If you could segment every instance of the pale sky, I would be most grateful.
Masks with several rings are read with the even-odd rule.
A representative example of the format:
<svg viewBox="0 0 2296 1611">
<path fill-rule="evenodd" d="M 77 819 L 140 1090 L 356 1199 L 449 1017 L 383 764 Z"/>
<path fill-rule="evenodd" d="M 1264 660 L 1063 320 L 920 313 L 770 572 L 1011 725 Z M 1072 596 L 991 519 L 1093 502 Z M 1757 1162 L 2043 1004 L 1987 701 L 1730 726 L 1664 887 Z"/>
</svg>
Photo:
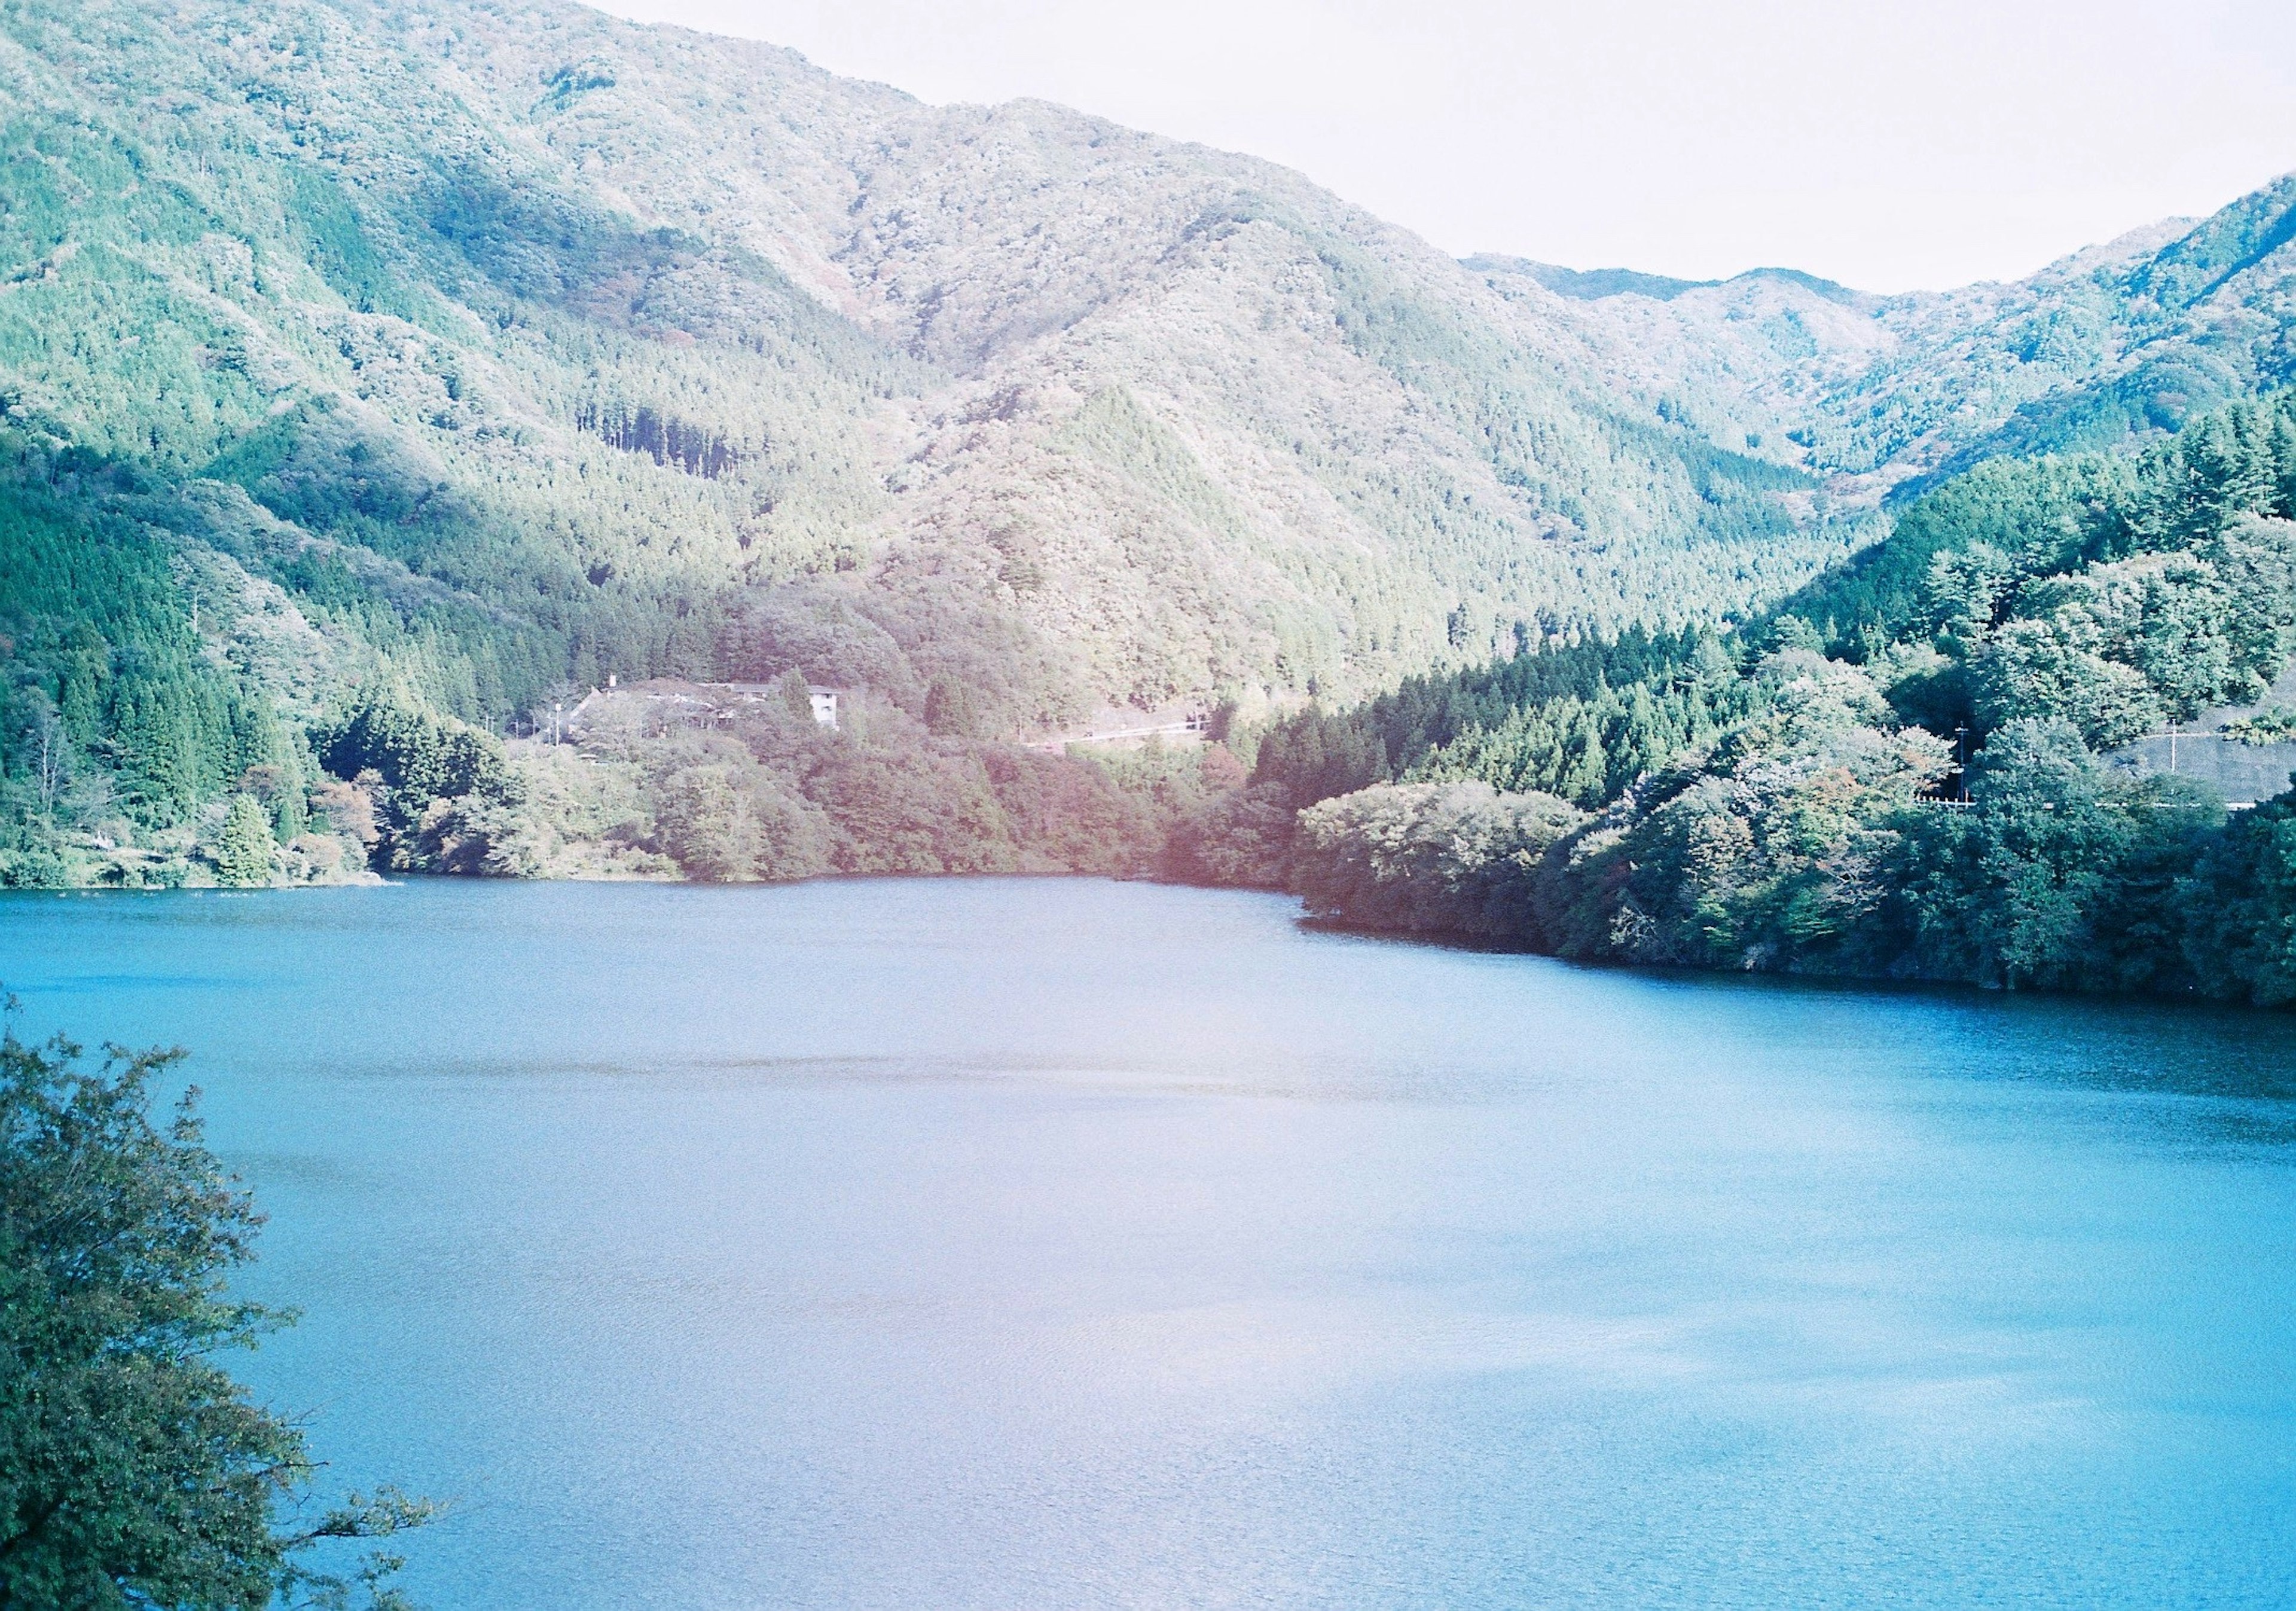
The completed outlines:
<svg viewBox="0 0 2296 1611">
<path fill-rule="evenodd" d="M 1174 0 L 1119 4 L 1075 0 L 606 0 L 609 11 L 791 45 L 828 70 L 891 84 L 934 103 L 1046 97 L 1136 127 L 1275 159 L 1454 253 L 1498 250 L 1584 268 L 1621 266 L 1699 279 L 1782 264 L 1882 291 L 2023 275 L 2056 257 L 2169 215 L 2206 213 L 2296 166 L 2296 0 L 1718 0 L 1706 5 L 1644 0 Z"/>
</svg>

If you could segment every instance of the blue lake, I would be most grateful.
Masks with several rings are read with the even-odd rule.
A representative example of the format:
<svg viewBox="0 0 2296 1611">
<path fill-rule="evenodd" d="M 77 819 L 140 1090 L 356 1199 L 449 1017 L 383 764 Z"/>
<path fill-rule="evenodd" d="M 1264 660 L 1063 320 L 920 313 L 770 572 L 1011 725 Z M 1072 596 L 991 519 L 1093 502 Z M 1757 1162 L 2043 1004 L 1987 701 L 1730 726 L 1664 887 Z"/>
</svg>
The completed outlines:
<svg viewBox="0 0 2296 1611">
<path fill-rule="evenodd" d="M 741 889 L 440 882 L 328 892 L 0 898 L 0 978 L 23 999 L 23 1032 L 189 1046 L 216 1142 L 272 1215 L 251 1288 L 306 1316 L 244 1365 L 267 1400 L 302 1412 L 338 1485 L 395 1480 L 458 1505 L 410 1544 L 409 1587 L 431 1607 L 2285 1607 L 2296 1600 L 2296 1020 L 2194 1010 L 1640 975 L 1306 932 L 1284 899 L 1086 881 L 964 880 Z"/>
</svg>

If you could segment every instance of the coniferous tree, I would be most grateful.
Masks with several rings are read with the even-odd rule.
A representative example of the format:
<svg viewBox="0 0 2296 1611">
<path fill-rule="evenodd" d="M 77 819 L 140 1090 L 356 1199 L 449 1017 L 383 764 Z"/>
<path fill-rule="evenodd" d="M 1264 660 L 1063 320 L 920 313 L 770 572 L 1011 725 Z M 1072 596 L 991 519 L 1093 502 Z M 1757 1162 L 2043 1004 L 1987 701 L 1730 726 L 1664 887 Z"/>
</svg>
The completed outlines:
<svg viewBox="0 0 2296 1611">
<path fill-rule="evenodd" d="M 251 793 L 234 794 L 215 841 L 213 855 L 217 882 L 230 887 L 257 887 L 267 884 L 272 877 L 275 848 L 270 815 Z"/>
</svg>

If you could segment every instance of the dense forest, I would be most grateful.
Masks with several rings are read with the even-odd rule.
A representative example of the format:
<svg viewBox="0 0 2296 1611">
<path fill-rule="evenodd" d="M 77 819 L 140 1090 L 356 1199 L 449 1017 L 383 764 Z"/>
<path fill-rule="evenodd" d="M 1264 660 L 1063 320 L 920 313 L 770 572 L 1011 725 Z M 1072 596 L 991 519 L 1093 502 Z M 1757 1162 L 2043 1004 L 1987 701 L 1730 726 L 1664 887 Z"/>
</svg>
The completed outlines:
<svg viewBox="0 0 2296 1611">
<path fill-rule="evenodd" d="M 1261 740 L 1250 789 L 1226 805 L 1205 875 L 1293 886 L 1321 915 L 1354 925 L 1498 940 L 1586 959 L 2214 996 L 2278 1005 L 2296 1000 L 2296 792 L 2235 811 L 2204 781 L 2127 765 L 2130 740 L 2212 709 L 2245 712 L 2187 744 L 2285 742 L 2296 712 L 2261 700 L 2296 653 L 2296 405 L 2285 397 L 2211 411 L 2131 457 L 2075 454 L 1988 461 L 1908 502 L 1888 539 L 1736 627 L 1543 646 L 1477 673 L 1423 679 L 1344 713 L 1303 712 Z"/>
</svg>

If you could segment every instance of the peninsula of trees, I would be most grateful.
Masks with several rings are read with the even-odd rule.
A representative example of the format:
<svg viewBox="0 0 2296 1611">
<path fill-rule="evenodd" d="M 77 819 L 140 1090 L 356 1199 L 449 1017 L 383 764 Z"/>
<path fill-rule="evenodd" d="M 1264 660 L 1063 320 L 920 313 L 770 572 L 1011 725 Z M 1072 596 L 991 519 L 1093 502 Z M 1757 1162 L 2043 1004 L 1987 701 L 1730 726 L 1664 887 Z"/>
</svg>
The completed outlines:
<svg viewBox="0 0 2296 1611">
<path fill-rule="evenodd" d="M 2201 418 L 2135 460 L 2085 454 L 1988 462 L 1906 505 L 1891 536 L 1744 626 L 1556 648 L 1463 675 L 1418 680 L 1367 706 L 1285 720 L 1260 743 L 1253 785 L 1228 812 L 1219 867 L 1247 879 L 1290 882 L 1320 915 L 1364 927 L 1505 941 L 1582 959 L 2199 995 L 2282 1006 L 2296 999 L 2295 709 L 2261 701 L 2296 654 L 2296 406 L 2239 405 Z M 2185 740 L 2186 752 L 2254 745 L 2282 768 L 2270 798 L 2236 812 L 2208 781 L 2134 764 L 2129 741 L 2212 708 L 2246 707 L 2252 714 Z"/>
</svg>

